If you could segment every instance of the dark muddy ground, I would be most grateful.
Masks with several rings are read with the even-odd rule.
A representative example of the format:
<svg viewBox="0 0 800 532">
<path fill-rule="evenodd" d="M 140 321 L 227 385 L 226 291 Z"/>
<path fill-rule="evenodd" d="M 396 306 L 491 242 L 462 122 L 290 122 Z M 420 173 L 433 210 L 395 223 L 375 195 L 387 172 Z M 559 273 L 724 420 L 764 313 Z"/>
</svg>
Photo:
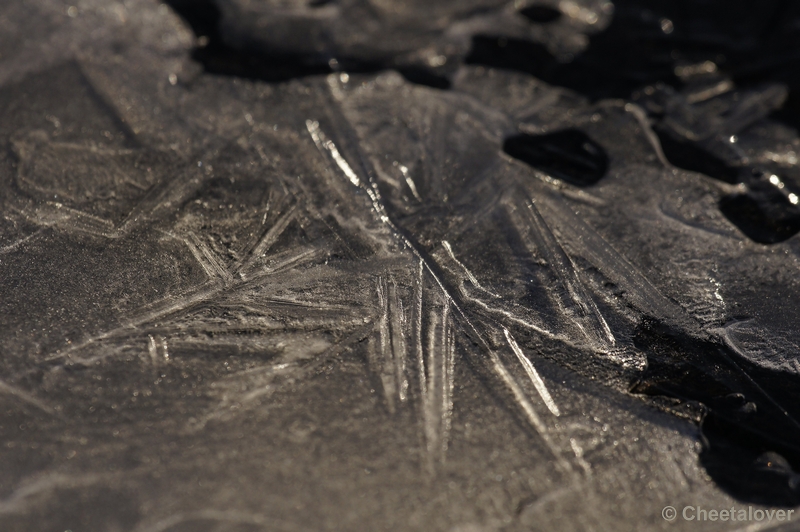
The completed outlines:
<svg viewBox="0 0 800 532">
<path fill-rule="evenodd" d="M 0 222 L 0 529 L 14 531 L 439 530 L 457 532 L 532 530 L 791 530 L 784 517 L 800 503 L 800 281 L 800 95 L 800 7 L 793 2 L 565 0 L 558 2 L 453 1 L 147 0 L 11 0 L 0 7 Z M 736 511 L 737 518 L 691 522 L 680 512 L 686 507 Z M 678 508 L 675 521 L 661 516 L 666 506 Z"/>
</svg>

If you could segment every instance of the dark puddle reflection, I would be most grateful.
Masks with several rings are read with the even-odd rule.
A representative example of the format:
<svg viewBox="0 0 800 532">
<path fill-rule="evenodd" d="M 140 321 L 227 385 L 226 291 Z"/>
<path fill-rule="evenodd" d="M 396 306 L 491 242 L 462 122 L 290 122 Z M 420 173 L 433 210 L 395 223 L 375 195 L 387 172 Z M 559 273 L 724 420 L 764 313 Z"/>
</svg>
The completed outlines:
<svg viewBox="0 0 800 532">
<path fill-rule="evenodd" d="M 754 241 L 763 244 L 775 244 L 786 240 L 800 232 L 800 208 L 789 200 L 774 187 L 767 185 L 763 185 L 756 187 L 751 187 L 750 193 L 730 195 L 723 197 L 720 202 L 720 208 L 723 214 L 747 236 Z"/>
<path fill-rule="evenodd" d="M 545 24 L 557 21 L 562 17 L 561 11 L 554 7 L 543 5 L 532 5 L 519 10 L 519 13 L 529 20 L 534 23 Z"/>
<path fill-rule="evenodd" d="M 574 128 L 541 135 L 519 134 L 506 139 L 502 149 L 509 155 L 552 176 L 577 186 L 583 187 L 596 184 L 608 171 L 609 159 L 604 149 L 583 132 Z"/>
</svg>

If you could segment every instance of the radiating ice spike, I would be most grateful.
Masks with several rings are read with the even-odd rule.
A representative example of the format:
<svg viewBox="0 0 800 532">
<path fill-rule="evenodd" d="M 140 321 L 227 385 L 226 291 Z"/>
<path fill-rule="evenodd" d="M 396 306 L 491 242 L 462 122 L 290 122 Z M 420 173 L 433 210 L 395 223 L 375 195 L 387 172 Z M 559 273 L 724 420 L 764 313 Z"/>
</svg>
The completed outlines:
<svg viewBox="0 0 800 532">
<path fill-rule="evenodd" d="M 532 253 L 539 252 L 547 262 L 561 286 L 555 293 L 563 309 L 568 312 L 570 319 L 574 322 L 587 338 L 605 348 L 613 346 L 616 342 L 613 333 L 583 283 L 572 261 L 562 247 L 532 200 L 527 199 L 524 203 L 512 200 L 509 206 L 512 221 L 518 227 L 521 238 Z"/>
<path fill-rule="evenodd" d="M 560 412 L 555 402 L 547 389 L 545 384 L 530 360 L 524 354 L 514 338 L 508 330 L 504 326 L 503 330 L 507 341 L 512 350 L 528 375 L 545 404 L 552 414 L 556 416 L 560 416 Z"/>
</svg>

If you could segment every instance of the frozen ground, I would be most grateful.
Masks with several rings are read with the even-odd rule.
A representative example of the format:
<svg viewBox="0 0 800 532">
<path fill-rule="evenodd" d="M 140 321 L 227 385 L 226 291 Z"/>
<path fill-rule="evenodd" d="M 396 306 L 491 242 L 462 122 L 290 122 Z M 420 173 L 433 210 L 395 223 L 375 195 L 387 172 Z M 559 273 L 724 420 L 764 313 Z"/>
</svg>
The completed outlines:
<svg viewBox="0 0 800 532">
<path fill-rule="evenodd" d="M 525 530 L 790 530 L 794 523 L 664 520 L 663 507 L 790 509 L 800 502 L 800 327 L 799 237 L 800 11 L 792 2 L 606 2 L 403 1 L 172 0 L 169 6 L 148 0 L 8 0 L 0 8 L 0 529 L 4 531 L 215 532 L 330 530 L 508 531 Z"/>
</svg>

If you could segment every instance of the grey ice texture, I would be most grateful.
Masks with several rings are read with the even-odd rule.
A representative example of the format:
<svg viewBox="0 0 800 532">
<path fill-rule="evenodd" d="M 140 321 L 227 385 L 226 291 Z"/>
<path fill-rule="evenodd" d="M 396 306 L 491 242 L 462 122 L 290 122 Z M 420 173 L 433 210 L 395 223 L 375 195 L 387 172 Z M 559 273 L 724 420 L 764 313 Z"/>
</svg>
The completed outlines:
<svg viewBox="0 0 800 532">
<path fill-rule="evenodd" d="M 2 377 L 0 384 L 0 529 L 7 531 L 101 530 L 142 532 L 300 530 L 695 530 L 693 523 L 663 521 L 664 505 L 727 508 L 737 503 L 708 478 L 696 460 L 701 441 L 697 427 L 625 392 L 646 364 L 631 338 L 642 316 L 652 316 L 698 335 L 718 335 L 756 363 L 797 373 L 798 331 L 792 320 L 798 298 L 798 239 L 766 247 L 750 241 L 719 213 L 715 202 L 730 186 L 665 164 L 637 105 L 615 100 L 594 102 L 523 75 L 470 66 L 459 66 L 451 92 L 416 86 L 391 71 L 370 75 L 333 74 L 273 84 L 204 75 L 189 58 L 194 36 L 168 8 L 153 1 L 14 0 L 0 6 L 0 342 Z M 607 177 L 583 190 L 521 164 L 501 152 L 502 138 L 517 131 L 546 132 L 569 127 L 581 129 L 604 145 L 611 161 Z M 479 3 L 443 2 L 441 15 L 407 22 L 419 12 L 412 2 L 373 2 L 374 10 L 400 10 L 398 28 L 388 28 L 387 53 L 428 62 L 463 55 L 469 26 L 512 15 L 505 2 L 487 15 Z M 340 55 L 360 50 L 346 4 L 310 9 L 293 3 L 228 0 L 226 35 L 267 34 L 274 9 L 306 25 L 325 24 Z M 766 122 L 738 140 L 754 157 L 790 159 L 800 150 L 797 133 Z M 594 3 L 570 3 L 588 25 L 602 24 L 608 14 Z M 552 37 L 553 46 L 578 50 L 583 32 Z M 703 530 L 730 530 L 731 523 L 707 522 Z M 314 39 L 286 46 L 320 46 Z"/>
</svg>

